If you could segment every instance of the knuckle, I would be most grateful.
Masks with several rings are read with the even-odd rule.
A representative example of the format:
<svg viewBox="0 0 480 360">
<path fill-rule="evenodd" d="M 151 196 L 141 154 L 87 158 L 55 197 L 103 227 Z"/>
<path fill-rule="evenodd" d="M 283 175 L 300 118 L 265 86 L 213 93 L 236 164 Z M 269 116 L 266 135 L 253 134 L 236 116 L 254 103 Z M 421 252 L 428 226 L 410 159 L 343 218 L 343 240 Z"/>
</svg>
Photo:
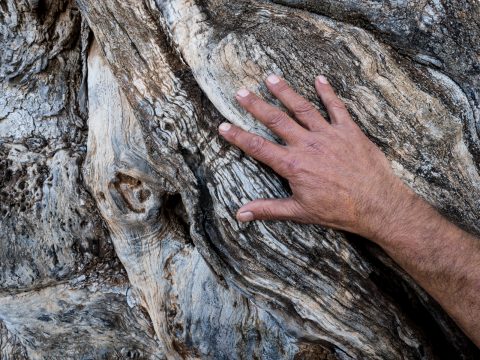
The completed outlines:
<svg viewBox="0 0 480 360">
<path fill-rule="evenodd" d="M 257 96 L 253 94 L 249 94 L 246 98 L 245 100 L 247 105 L 252 106 L 257 104 L 262 100 L 257 97 Z"/>
<path fill-rule="evenodd" d="M 285 171 L 289 176 L 298 174 L 300 172 L 301 166 L 300 161 L 299 159 L 295 157 L 290 157 L 292 158 L 286 158 L 284 162 Z"/>
<path fill-rule="evenodd" d="M 306 148 L 313 151 L 317 152 L 321 151 L 321 145 L 318 141 L 314 140 L 306 143 Z"/>
<path fill-rule="evenodd" d="M 248 141 L 247 145 L 250 152 L 256 154 L 260 153 L 263 149 L 265 144 L 265 139 L 261 138 L 263 137 L 258 136 L 254 135 L 256 136 L 252 136 Z"/>
<path fill-rule="evenodd" d="M 332 100 L 328 103 L 328 108 L 332 109 L 333 110 L 345 110 L 346 108 L 343 102 L 340 100 L 336 98 Z"/>
<path fill-rule="evenodd" d="M 303 101 L 301 101 L 294 105 L 292 111 L 297 115 L 310 114 L 314 109 L 313 105 L 309 102 L 305 100 Z"/>
<path fill-rule="evenodd" d="M 305 212 L 304 210 L 297 200 L 296 201 L 294 197 L 292 197 L 292 205 L 291 207 L 292 217 L 294 217 L 297 221 L 302 222 L 303 222 L 305 216 Z"/>
<path fill-rule="evenodd" d="M 268 219 L 272 219 L 274 216 L 272 209 L 266 206 L 263 206 L 260 210 L 264 218 Z"/>
<path fill-rule="evenodd" d="M 280 81 L 279 85 L 278 83 L 276 87 L 277 92 L 282 92 L 289 91 L 290 88 L 289 88 L 288 84 L 284 81 Z"/>
<path fill-rule="evenodd" d="M 273 111 L 269 116 L 267 122 L 268 126 L 273 127 L 277 127 L 281 126 L 285 123 L 287 119 L 287 115 L 284 112 L 280 111 Z"/>
<path fill-rule="evenodd" d="M 236 141 L 238 138 L 239 133 L 239 129 L 235 127 L 231 127 L 233 128 L 229 131 L 229 136 L 231 140 L 232 141 Z"/>
</svg>

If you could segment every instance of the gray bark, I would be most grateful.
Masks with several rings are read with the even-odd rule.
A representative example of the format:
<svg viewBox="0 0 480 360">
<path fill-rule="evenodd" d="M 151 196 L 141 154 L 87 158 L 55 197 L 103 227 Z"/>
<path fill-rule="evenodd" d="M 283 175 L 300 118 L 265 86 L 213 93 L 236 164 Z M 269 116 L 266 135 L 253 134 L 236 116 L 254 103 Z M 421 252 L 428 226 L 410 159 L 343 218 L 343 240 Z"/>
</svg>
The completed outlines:
<svg viewBox="0 0 480 360">
<path fill-rule="evenodd" d="M 475 359 L 480 353 L 439 306 L 378 248 L 362 238 L 317 226 L 280 222 L 237 223 L 234 213 L 240 205 L 254 198 L 289 196 L 288 186 L 271 170 L 226 144 L 217 134 L 217 125 L 226 120 L 274 140 L 273 135 L 239 107 L 232 96 L 239 86 L 246 86 L 278 105 L 262 82 L 270 71 L 281 75 L 325 113 L 315 96 L 313 76 L 326 73 L 362 130 L 383 149 L 397 174 L 420 195 L 459 225 L 479 235 L 480 197 L 480 44 L 480 4 L 476 1 L 294 1 L 76 0 L 5 0 L 0 3 L 0 355 L 1 359 L 127 359 L 227 358 L 298 359 Z"/>
</svg>

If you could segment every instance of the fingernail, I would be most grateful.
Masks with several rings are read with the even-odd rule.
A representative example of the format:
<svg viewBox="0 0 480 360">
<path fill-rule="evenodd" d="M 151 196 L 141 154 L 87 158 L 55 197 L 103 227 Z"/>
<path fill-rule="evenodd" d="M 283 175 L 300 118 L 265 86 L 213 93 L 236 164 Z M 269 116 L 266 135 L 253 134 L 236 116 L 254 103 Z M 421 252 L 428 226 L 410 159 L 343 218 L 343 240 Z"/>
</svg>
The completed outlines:
<svg viewBox="0 0 480 360">
<path fill-rule="evenodd" d="M 245 88 L 241 88 L 241 89 L 237 91 L 237 95 L 241 97 L 246 97 L 249 93 L 249 91 Z"/>
<path fill-rule="evenodd" d="M 280 79 L 277 75 L 273 74 L 272 74 L 267 77 L 267 81 L 272 84 L 277 84 L 280 80 Z"/>
<path fill-rule="evenodd" d="M 244 211 L 237 214 L 237 219 L 242 222 L 246 222 L 251 221 L 254 219 L 254 215 L 252 212 L 248 211 Z"/>
<path fill-rule="evenodd" d="M 219 127 L 219 131 L 222 132 L 226 132 L 231 128 L 231 124 L 224 122 L 226 123 L 222 123 Z"/>
<path fill-rule="evenodd" d="M 324 84 L 328 84 L 328 81 L 326 77 L 322 75 L 319 75 L 317 78 L 320 83 Z"/>
</svg>

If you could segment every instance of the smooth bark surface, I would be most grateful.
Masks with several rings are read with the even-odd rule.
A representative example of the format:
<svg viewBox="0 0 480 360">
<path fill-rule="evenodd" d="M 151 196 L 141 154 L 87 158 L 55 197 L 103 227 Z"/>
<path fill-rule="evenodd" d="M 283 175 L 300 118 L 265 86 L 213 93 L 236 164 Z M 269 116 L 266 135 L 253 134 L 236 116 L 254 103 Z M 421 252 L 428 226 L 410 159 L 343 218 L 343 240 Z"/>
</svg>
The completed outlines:
<svg viewBox="0 0 480 360">
<path fill-rule="evenodd" d="M 273 172 L 230 146 L 218 136 L 217 126 L 225 120 L 273 139 L 273 135 L 239 107 L 232 95 L 243 85 L 274 102 L 262 81 L 271 71 L 283 76 L 295 89 L 318 105 L 313 84 L 315 74 L 326 74 L 360 126 L 386 154 L 397 174 L 419 194 L 453 221 L 472 232 L 480 234 L 479 118 L 480 80 L 478 43 L 480 4 L 475 1 L 352 2 L 348 1 L 226 1 L 54 0 L 41 2 L 8 0 L 0 4 L 1 52 L 0 60 L 0 357 L 5 359 L 70 358 L 149 358 L 341 359 L 362 358 L 395 359 L 475 359 L 479 352 L 438 305 L 377 247 L 356 236 L 309 225 L 280 222 L 237 223 L 234 215 L 239 206 L 255 198 L 288 196 L 289 188 Z"/>
</svg>

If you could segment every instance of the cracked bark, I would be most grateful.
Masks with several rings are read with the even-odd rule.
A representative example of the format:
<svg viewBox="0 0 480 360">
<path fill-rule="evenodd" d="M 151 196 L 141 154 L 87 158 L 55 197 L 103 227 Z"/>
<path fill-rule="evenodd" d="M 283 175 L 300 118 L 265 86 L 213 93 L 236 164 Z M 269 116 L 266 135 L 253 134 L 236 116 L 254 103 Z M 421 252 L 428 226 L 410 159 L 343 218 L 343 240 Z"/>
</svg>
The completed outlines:
<svg viewBox="0 0 480 360">
<path fill-rule="evenodd" d="M 42 2 L 8 0 L 0 5 L 2 35 L 0 117 L 0 225 L 0 353 L 2 358 L 217 358 L 314 359 L 387 358 L 428 359 L 477 358 L 479 352 L 430 298 L 377 247 L 355 236 L 313 226 L 276 222 L 236 223 L 234 213 L 241 203 L 259 197 L 285 197 L 289 192 L 283 181 L 261 164 L 244 156 L 219 138 L 215 129 L 224 119 L 273 139 L 273 135 L 238 107 L 232 95 L 242 84 L 274 102 L 261 80 L 270 72 L 279 73 L 323 111 L 314 94 L 313 75 L 326 72 L 359 125 L 385 152 L 399 176 L 449 218 L 473 232 L 479 233 L 480 186 L 478 149 L 479 87 L 478 3 L 465 1 L 359 2 L 343 1 L 181 1 L 53 0 Z"/>
</svg>

